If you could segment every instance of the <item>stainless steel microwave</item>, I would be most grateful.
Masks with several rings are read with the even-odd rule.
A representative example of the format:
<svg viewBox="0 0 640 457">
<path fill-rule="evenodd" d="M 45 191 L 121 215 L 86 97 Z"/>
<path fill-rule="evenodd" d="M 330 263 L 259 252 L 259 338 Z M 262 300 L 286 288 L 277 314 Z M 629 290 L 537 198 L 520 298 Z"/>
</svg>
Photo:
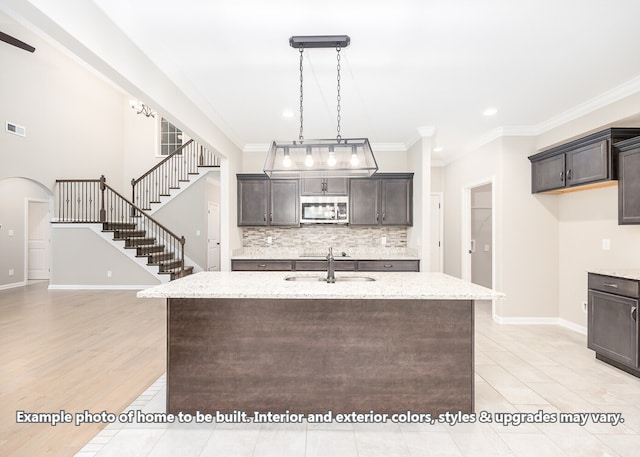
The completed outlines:
<svg viewBox="0 0 640 457">
<path fill-rule="evenodd" d="M 348 223 L 348 196 L 301 196 L 300 224 L 319 223 L 340 223 L 344 224 Z"/>
</svg>

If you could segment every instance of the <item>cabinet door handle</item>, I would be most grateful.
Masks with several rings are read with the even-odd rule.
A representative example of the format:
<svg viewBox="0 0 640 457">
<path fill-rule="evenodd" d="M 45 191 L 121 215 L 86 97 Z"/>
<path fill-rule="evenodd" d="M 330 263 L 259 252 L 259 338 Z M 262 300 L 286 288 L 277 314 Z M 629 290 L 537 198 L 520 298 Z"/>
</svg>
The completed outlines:
<svg viewBox="0 0 640 457">
<path fill-rule="evenodd" d="M 570 170 L 568 170 L 566 174 L 567 180 L 571 180 L 572 172 L 571 168 Z"/>
<path fill-rule="evenodd" d="M 382 217 L 382 221 L 385 221 L 386 216 L 386 212 L 383 212 Z"/>
<path fill-rule="evenodd" d="M 606 287 L 609 287 L 617 289 L 618 287 L 618 285 L 613 283 L 604 283 L 602 284 Z"/>
<path fill-rule="evenodd" d="M 270 213 L 269 220 L 271 223 L 273 220 L 273 215 L 274 214 Z"/>
<path fill-rule="evenodd" d="M 564 182 L 564 173 L 562 170 L 560 173 L 560 178 L 561 182 Z"/>
<path fill-rule="evenodd" d="M 267 219 L 266 218 L 267 214 L 266 216 L 266 213 L 263 213 L 263 220 L 265 223 Z"/>
<path fill-rule="evenodd" d="M 630 316 L 633 321 L 636 322 L 637 322 L 637 307 L 635 306 L 631 308 Z"/>
</svg>

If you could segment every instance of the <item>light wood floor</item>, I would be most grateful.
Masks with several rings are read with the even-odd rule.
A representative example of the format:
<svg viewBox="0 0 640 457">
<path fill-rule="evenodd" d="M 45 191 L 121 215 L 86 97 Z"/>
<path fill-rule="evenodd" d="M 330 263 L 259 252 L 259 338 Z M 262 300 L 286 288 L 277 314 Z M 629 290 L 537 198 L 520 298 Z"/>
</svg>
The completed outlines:
<svg viewBox="0 0 640 457">
<path fill-rule="evenodd" d="M 38 282 L 25 287 L 0 291 L 0 456 L 72 456 L 105 426 L 91 424 L 78 427 L 72 424 L 52 426 L 40 424 L 16 424 L 16 411 L 37 412 L 56 412 L 64 410 L 73 414 L 87 410 L 94 412 L 121 412 L 166 370 L 166 313 L 164 300 L 137 299 L 134 291 L 48 291 L 48 282 Z"/>
</svg>

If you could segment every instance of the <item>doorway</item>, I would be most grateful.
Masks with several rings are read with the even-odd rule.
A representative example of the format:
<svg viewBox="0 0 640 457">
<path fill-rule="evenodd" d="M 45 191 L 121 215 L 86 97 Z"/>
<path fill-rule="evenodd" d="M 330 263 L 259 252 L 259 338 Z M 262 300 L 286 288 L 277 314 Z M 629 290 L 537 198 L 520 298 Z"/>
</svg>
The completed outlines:
<svg viewBox="0 0 640 457">
<path fill-rule="evenodd" d="M 462 275 L 463 279 L 488 288 L 495 288 L 495 209 L 494 178 L 485 180 L 471 184 L 463 188 L 462 221 Z"/>
<path fill-rule="evenodd" d="M 208 202 L 208 222 L 207 251 L 208 249 L 207 258 L 207 271 L 220 271 L 220 208 L 218 203 L 212 202 Z"/>
<path fill-rule="evenodd" d="M 481 186 L 471 189 L 471 206 L 470 210 L 471 234 L 471 282 L 490 288 L 492 287 L 492 253 L 493 249 L 492 234 L 493 230 L 492 217 L 492 184 L 486 184 Z"/>
<path fill-rule="evenodd" d="M 50 273 L 49 269 L 50 249 L 50 209 L 48 201 L 36 200 L 29 199 L 27 202 L 27 251 L 26 258 L 27 280 L 48 280 Z"/>
</svg>

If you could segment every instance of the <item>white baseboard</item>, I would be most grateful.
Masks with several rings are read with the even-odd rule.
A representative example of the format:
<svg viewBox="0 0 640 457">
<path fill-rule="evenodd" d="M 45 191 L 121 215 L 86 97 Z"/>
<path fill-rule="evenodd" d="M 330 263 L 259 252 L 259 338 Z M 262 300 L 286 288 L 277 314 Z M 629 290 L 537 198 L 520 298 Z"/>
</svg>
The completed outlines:
<svg viewBox="0 0 640 457">
<path fill-rule="evenodd" d="M 558 325 L 581 334 L 586 335 L 587 335 L 587 327 L 579 325 L 564 319 L 558 318 Z"/>
<path fill-rule="evenodd" d="M 81 285 L 62 285 L 58 284 L 56 285 L 49 285 L 48 288 L 50 290 L 142 290 L 153 287 L 157 286 L 159 284 L 147 285 Z"/>
<path fill-rule="evenodd" d="M 581 334 L 587 335 L 587 328 L 561 318 L 541 317 L 501 317 L 495 314 L 492 319 L 499 324 L 512 325 L 555 325 L 563 327 Z"/>
<path fill-rule="evenodd" d="M 0 285 L 0 290 L 11 289 L 11 288 L 22 287 L 27 285 L 26 281 L 22 281 L 22 282 L 8 284 L 4 285 Z"/>
</svg>

